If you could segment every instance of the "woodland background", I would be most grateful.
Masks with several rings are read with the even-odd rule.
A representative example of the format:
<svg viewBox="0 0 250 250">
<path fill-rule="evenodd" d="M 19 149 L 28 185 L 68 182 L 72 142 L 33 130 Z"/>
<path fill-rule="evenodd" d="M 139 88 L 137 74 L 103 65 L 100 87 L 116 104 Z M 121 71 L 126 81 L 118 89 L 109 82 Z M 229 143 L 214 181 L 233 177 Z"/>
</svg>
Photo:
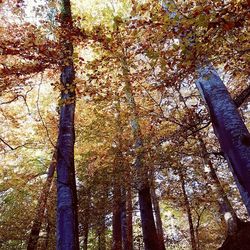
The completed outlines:
<svg viewBox="0 0 250 250">
<path fill-rule="evenodd" d="M 143 0 L 71 1 L 72 23 L 62 23 L 61 1 L 49 0 L 38 1 L 2 0 L 0 6 L 0 202 L 0 249 L 26 249 L 36 220 L 41 227 L 36 249 L 56 249 L 56 217 L 57 195 L 55 166 L 57 161 L 55 150 L 58 146 L 59 117 L 63 115 L 62 107 L 76 103 L 75 116 L 75 144 L 74 159 L 78 200 L 79 239 L 81 249 L 116 249 L 114 235 L 121 229 L 123 249 L 139 249 L 143 249 L 143 237 L 138 200 L 138 190 L 147 175 L 159 242 L 164 242 L 166 249 L 217 249 L 230 233 L 230 227 L 224 217 L 228 209 L 244 222 L 248 219 L 248 215 L 212 127 L 210 116 L 195 84 L 197 78 L 196 65 L 208 59 L 213 65 L 235 101 L 245 124 L 249 128 L 250 108 L 246 98 L 249 93 L 249 1 L 240 0 L 154 1 Z M 72 64 L 75 70 L 74 84 L 62 84 L 62 69 Z M 115 230 L 114 219 L 119 203 L 122 220 L 122 228 Z M 139 174 L 135 166 L 139 157 L 143 162 L 143 168 Z M 69 40 L 75 51 L 64 46 Z"/>
</svg>

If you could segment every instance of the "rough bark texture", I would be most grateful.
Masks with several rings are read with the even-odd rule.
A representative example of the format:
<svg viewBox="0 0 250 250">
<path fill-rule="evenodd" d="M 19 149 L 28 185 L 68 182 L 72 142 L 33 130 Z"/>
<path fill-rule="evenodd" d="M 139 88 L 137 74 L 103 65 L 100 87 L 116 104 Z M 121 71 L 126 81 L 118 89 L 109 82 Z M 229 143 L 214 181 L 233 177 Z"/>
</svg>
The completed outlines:
<svg viewBox="0 0 250 250">
<path fill-rule="evenodd" d="M 245 205 L 250 215 L 250 135 L 238 112 L 235 104 L 223 83 L 214 69 L 210 66 L 200 68 L 199 73 L 199 78 L 197 81 L 197 85 L 208 107 L 215 134 L 218 138 L 222 150 L 231 168 L 235 180 Z"/>
<path fill-rule="evenodd" d="M 136 105 L 131 86 L 131 84 L 128 78 L 128 69 L 124 60 L 123 70 L 123 74 L 125 79 L 125 87 L 124 89 L 131 114 L 131 118 L 130 122 L 133 135 L 134 139 L 134 145 L 136 154 L 135 161 L 134 165 L 137 172 L 137 186 L 139 194 L 139 203 L 142 226 L 143 236 L 145 250 L 156 250 L 160 249 L 159 247 L 157 234 L 154 219 L 151 199 L 150 192 L 150 187 L 148 179 L 148 173 L 143 163 L 143 141 L 139 123 L 138 120 L 138 115 Z"/>
<path fill-rule="evenodd" d="M 58 142 L 57 167 L 57 249 L 67 250 L 74 249 L 74 250 L 79 249 L 78 229 L 77 206 L 77 199 L 75 178 L 74 155 L 74 147 L 75 137 L 74 124 L 75 102 L 75 89 L 74 80 L 75 74 L 72 57 L 73 53 L 73 46 L 69 38 L 67 37 L 68 31 L 72 29 L 72 20 L 70 2 L 69 0 L 62 0 L 61 24 L 62 28 L 61 41 L 63 56 L 62 60 L 61 85 L 62 89 L 61 96 L 62 104 L 60 108 L 60 118 Z"/>
<path fill-rule="evenodd" d="M 190 205 L 186 191 L 185 184 L 185 182 L 183 174 L 180 172 L 181 185 L 184 199 L 184 203 L 186 210 L 188 218 L 190 234 L 191 244 L 192 250 L 197 250 L 195 235 L 192 216 Z"/>
<path fill-rule="evenodd" d="M 56 151 L 53 155 L 52 160 L 49 167 L 46 181 L 44 184 L 38 203 L 36 211 L 36 215 L 34 220 L 33 223 L 29 238 L 28 244 L 27 246 L 27 250 L 33 250 L 37 248 L 38 238 L 39 240 L 39 235 L 44 217 L 45 210 L 47 203 L 48 197 L 49 195 L 54 174 L 56 165 Z"/>
</svg>

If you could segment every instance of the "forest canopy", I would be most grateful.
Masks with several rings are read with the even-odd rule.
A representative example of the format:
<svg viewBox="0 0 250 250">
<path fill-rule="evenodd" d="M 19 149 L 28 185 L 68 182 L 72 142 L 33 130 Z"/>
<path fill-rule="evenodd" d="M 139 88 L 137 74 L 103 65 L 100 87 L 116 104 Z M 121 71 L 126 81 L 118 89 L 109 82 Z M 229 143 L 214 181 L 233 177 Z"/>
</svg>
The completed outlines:
<svg viewBox="0 0 250 250">
<path fill-rule="evenodd" d="M 0 249 L 117 250 L 144 250 L 187 249 L 197 250 L 228 249 L 250 249 L 250 149 L 249 62 L 250 58 L 249 29 L 250 2 L 246 0 L 156 0 L 0 0 L 0 236 Z"/>
</svg>

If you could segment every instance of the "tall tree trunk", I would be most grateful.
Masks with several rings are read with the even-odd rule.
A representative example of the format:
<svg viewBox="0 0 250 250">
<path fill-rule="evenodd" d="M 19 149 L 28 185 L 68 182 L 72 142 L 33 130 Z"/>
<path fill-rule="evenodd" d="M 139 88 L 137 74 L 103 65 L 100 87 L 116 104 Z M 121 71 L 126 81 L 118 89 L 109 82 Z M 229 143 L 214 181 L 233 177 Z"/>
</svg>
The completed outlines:
<svg viewBox="0 0 250 250">
<path fill-rule="evenodd" d="M 250 213 L 250 146 L 250 135 L 237 110 L 237 108 L 229 93 L 215 70 L 210 64 L 205 67 L 201 67 L 199 70 L 199 77 L 197 81 L 197 86 L 205 101 L 209 110 L 214 131 L 219 141 L 222 150 L 228 162 L 241 195 L 249 215 Z"/>
<path fill-rule="evenodd" d="M 122 220 L 121 222 L 122 216 L 122 210 L 121 204 L 122 206 L 121 195 L 121 185 L 118 183 L 114 183 L 114 194 L 113 209 L 112 228 L 113 235 L 112 246 L 112 250 L 122 250 Z"/>
<path fill-rule="evenodd" d="M 97 231 L 98 237 L 98 250 L 106 250 L 106 229 L 105 216 L 102 216 L 99 227 Z"/>
<path fill-rule="evenodd" d="M 127 232 L 126 230 L 127 238 L 127 248 L 124 249 L 127 250 L 133 250 L 133 205 L 132 194 L 132 190 L 131 185 L 128 185 L 127 189 L 126 204 L 126 216 Z M 131 180 L 131 177 L 128 179 Z"/>
<path fill-rule="evenodd" d="M 28 242 L 27 249 L 28 250 L 33 250 L 37 248 L 38 238 L 39 240 L 39 235 L 44 217 L 45 210 L 47 203 L 48 197 L 49 195 L 54 174 L 56 165 L 56 149 L 52 157 L 52 160 L 49 167 L 48 172 L 47 178 L 43 186 L 43 188 L 41 194 L 39 198 L 38 203 L 36 210 L 36 215 L 34 220 L 33 223 Z"/>
<path fill-rule="evenodd" d="M 115 159 L 113 171 L 113 192 L 114 196 L 113 197 L 113 210 L 112 227 L 113 237 L 112 246 L 112 250 L 122 250 L 122 182 L 121 178 L 124 173 L 124 167 L 122 151 L 122 126 L 120 112 L 120 101 L 118 96 L 116 107 L 115 122 L 116 120 L 116 135 L 115 142 L 116 146 Z"/>
<path fill-rule="evenodd" d="M 152 177 L 151 194 L 152 200 L 155 214 L 156 222 L 156 226 L 158 237 L 160 248 L 160 249 L 165 250 L 166 248 L 165 249 L 164 239 L 164 235 L 162 223 L 160 211 L 159 201 L 155 191 L 155 188 L 154 177 L 152 173 Z"/>
<path fill-rule="evenodd" d="M 215 69 L 207 61 L 205 64 L 200 66 L 198 70 L 199 77 L 196 83 L 199 90 L 209 110 L 214 130 L 231 170 L 249 215 L 250 215 L 250 156 L 250 135 L 237 110 L 237 106 L 244 101 L 249 95 L 250 90 L 248 88 L 242 93 L 240 98 L 236 98 L 235 103 L 232 99 L 230 95 Z M 171 18 L 175 17 L 178 12 L 178 9 L 170 10 L 166 4 L 162 4 L 164 10 L 168 13 Z M 192 30 L 190 32 L 189 46 L 193 46 L 195 43 L 195 34 L 192 34 Z M 178 37 L 181 41 L 186 35 L 181 37 Z"/>
<path fill-rule="evenodd" d="M 179 172 L 180 177 L 182 190 L 184 199 L 184 203 L 186 210 L 188 218 L 189 225 L 190 235 L 192 250 L 197 250 L 195 235 L 192 216 L 190 205 L 186 191 L 185 185 L 185 181 L 184 178 L 183 173 Z"/>
<path fill-rule="evenodd" d="M 208 152 L 207 151 L 206 146 L 200 134 L 198 134 L 198 139 L 199 139 L 202 152 L 202 155 L 206 165 L 209 167 L 210 171 L 210 175 L 215 185 L 217 192 L 219 196 L 219 205 L 224 216 L 225 221 L 227 226 L 227 231 L 228 235 L 234 235 L 237 230 L 237 224 L 239 219 L 238 219 L 236 214 L 229 200 L 228 199 L 227 195 L 223 189 L 212 163 L 208 156 Z"/>
<path fill-rule="evenodd" d="M 126 196 L 126 191 L 125 187 L 122 187 L 121 194 L 122 195 L 121 200 L 121 221 L 122 239 L 122 248 L 123 250 L 127 250 L 129 249 L 128 236 L 127 232 L 128 228 L 127 221 L 127 213 L 126 202 L 127 194 Z"/>
<path fill-rule="evenodd" d="M 74 249 L 74 250 L 79 249 L 78 227 L 77 206 L 77 197 L 75 177 L 74 154 L 75 131 L 74 128 L 75 100 L 75 85 L 74 83 L 75 73 L 72 56 L 73 54 L 73 46 L 69 36 L 69 31 L 73 29 L 70 0 L 62 0 L 61 25 L 62 30 L 61 37 L 61 41 L 63 57 L 61 62 L 62 70 L 60 79 L 61 81 L 61 97 L 60 118 L 58 142 L 57 169 L 57 249 L 67 250 Z"/>
<path fill-rule="evenodd" d="M 156 250 L 160 249 L 159 247 L 156 229 L 154 219 L 151 199 L 150 192 L 150 187 L 148 179 L 148 172 L 143 162 L 144 153 L 143 150 L 143 141 L 139 121 L 136 105 L 132 90 L 131 84 L 128 77 L 128 69 L 124 58 L 122 63 L 123 71 L 123 75 L 125 79 L 125 86 L 124 90 L 126 95 L 127 102 L 129 106 L 131 114 L 131 127 L 134 139 L 134 144 L 136 156 L 134 165 L 137 172 L 137 176 L 138 180 L 137 186 L 139 194 L 139 202 L 142 227 L 145 250 Z"/>
</svg>

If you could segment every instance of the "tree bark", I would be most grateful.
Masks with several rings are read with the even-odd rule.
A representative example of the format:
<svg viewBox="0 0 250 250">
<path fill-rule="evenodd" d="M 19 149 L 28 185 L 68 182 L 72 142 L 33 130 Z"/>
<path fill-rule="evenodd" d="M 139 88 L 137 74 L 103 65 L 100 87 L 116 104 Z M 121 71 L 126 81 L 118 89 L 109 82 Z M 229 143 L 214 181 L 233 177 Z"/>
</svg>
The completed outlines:
<svg viewBox="0 0 250 250">
<path fill-rule="evenodd" d="M 197 250 L 195 235 L 192 216 L 190 205 L 186 191 L 185 185 L 185 181 L 184 178 L 183 173 L 179 172 L 180 177 L 182 190 L 184 199 L 184 203 L 186 210 L 188 218 L 190 234 L 191 244 L 192 250 Z"/>
<path fill-rule="evenodd" d="M 249 98 L 250 94 L 250 86 L 249 86 L 243 90 L 239 95 L 234 98 L 234 102 L 237 108 L 238 107 L 239 107 Z"/>
<path fill-rule="evenodd" d="M 126 232 L 127 236 L 127 248 L 124 248 L 124 250 L 133 250 L 133 208 L 132 193 L 132 189 L 130 185 L 129 184 L 127 189 L 126 204 L 126 220 L 127 228 Z"/>
<path fill-rule="evenodd" d="M 250 215 L 250 156 L 250 135 L 237 110 L 237 106 L 244 102 L 250 93 L 250 89 L 247 88 L 233 101 L 229 93 L 224 85 L 215 69 L 208 63 L 205 63 L 205 65 L 201 65 L 198 71 L 199 77 L 196 83 L 199 90 L 209 110 L 215 134 L 218 138 L 221 148 L 224 153 L 237 185 L 249 215 Z M 175 16 L 178 10 L 172 11 L 169 10 L 166 4 L 162 4 L 164 9 L 171 17 Z M 189 40 L 189 46 L 193 46 L 195 43 L 194 39 L 195 35 L 193 35 Z"/>
<path fill-rule="evenodd" d="M 73 54 L 73 46 L 68 33 L 73 28 L 71 11 L 70 0 L 62 0 L 61 24 L 62 32 L 61 37 L 61 41 L 63 57 L 61 64 L 62 68 L 60 80 L 61 80 L 61 97 L 60 118 L 58 142 L 57 167 L 57 250 L 75 250 L 79 249 L 78 227 L 77 206 L 77 196 L 75 176 L 74 155 L 75 129 L 74 131 L 75 98 L 75 85 L 74 83 L 75 73 L 72 56 Z"/>
<path fill-rule="evenodd" d="M 138 120 L 138 114 L 136 109 L 136 105 L 132 90 L 131 84 L 128 78 L 128 70 L 125 59 L 123 59 L 122 64 L 123 75 L 125 79 L 125 87 L 124 89 L 128 105 L 130 109 L 131 114 L 131 118 L 130 122 L 133 135 L 134 139 L 134 143 L 135 153 L 136 153 L 134 166 L 137 172 L 137 176 L 138 180 L 137 185 L 139 196 L 139 203 L 142 226 L 143 236 L 145 250 L 156 250 L 160 249 L 159 247 L 156 229 L 154 219 L 153 213 L 152 204 L 150 193 L 150 187 L 148 179 L 148 172 L 143 162 L 144 153 L 143 150 L 143 141 L 140 126 Z"/>
<path fill-rule="evenodd" d="M 34 219 L 27 246 L 27 250 L 33 250 L 37 248 L 38 238 L 39 240 L 39 235 L 44 217 L 44 214 L 47 203 L 48 197 L 49 195 L 54 174 L 56 165 L 56 149 L 52 157 L 52 160 L 49 167 L 46 182 L 44 183 L 42 191 L 38 201 L 38 205 L 37 206 L 35 219 Z"/>
<path fill-rule="evenodd" d="M 112 227 L 113 237 L 112 246 L 112 250 L 122 250 L 122 186 L 121 175 L 123 175 L 124 169 L 123 170 L 124 163 L 123 165 L 122 144 L 122 126 L 120 114 L 120 101 L 118 96 L 116 107 L 115 122 L 116 120 L 116 135 L 115 142 L 116 146 L 115 159 L 113 171 L 113 208 Z"/>
<path fill-rule="evenodd" d="M 98 250 L 106 250 L 106 234 L 105 230 L 106 232 L 105 216 L 102 216 L 98 230 Z"/>
<path fill-rule="evenodd" d="M 122 220 L 121 222 L 122 216 L 122 210 L 121 204 L 122 206 L 121 195 L 121 186 L 119 183 L 115 183 L 114 186 L 114 201 L 113 208 L 112 227 L 113 237 L 112 246 L 112 250 L 122 250 Z"/>
<path fill-rule="evenodd" d="M 155 214 L 156 222 L 156 226 L 157 232 L 160 248 L 160 249 L 165 250 L 164 235 L 162 223 L 160 211 L 159 201 L 155 191 L 154 178 L 153 174 L 152 173 L 152 177 L 151 194 L 152 200 Z"/>
<path fill-rule="evenodd" d="M 197 81 L 197 86 L 205 101 L 209 110 L 214 131 L 219 141 L 222 150 L 228 162 L 241 195 L 249 215 L 250 213 L 250 141 L 250 135 L 238 112 L 235 104 L 225 86 L 212 66 L 208 65 L 204 67 L 199 68 L 199 77 Z"/>
<path fill-rule="evenodd" d="M 127 216 L 126 199 L 127 199 L 126 190 L 124 186 L 121 191 L 121 196 L 122 194 L 121 201 L 121 222 L 122 240 L 122 249 L 125 250 L 132 250 L 130 249 L 129 248 L 128 236 L 127 232 L 128 228 L 127 221 Z"/>
</svg>

